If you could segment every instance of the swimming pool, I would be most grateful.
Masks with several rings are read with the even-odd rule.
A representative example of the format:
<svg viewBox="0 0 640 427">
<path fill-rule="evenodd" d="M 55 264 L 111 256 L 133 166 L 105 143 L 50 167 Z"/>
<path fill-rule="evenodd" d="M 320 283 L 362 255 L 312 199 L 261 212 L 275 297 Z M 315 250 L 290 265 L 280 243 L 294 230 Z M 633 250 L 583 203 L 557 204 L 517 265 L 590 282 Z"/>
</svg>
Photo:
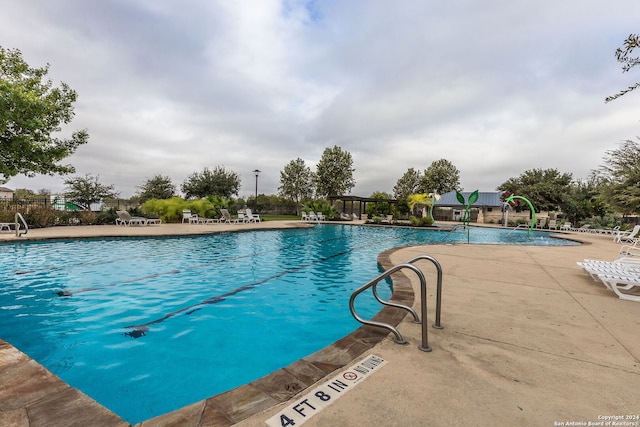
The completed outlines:
<svg viewBox="0 0 640 427">
<path fill-rule="evenodd" d="M 1 245 L 0 336 L 129 422 L 138 422 L 236 387 L 274 371 L 337 340 L 359 326 L 348 313 L 349 293 L 377 274 L 376 254 L 392 247 L 446 241 L 469 238 L 464 230 L 451 232 L 379 227 L 320 225 L 311 229 L 225 233 L 196 237 L 76 240 L 72 241 L 26 242 Z M 543 233 L 488 231 L 473 228 L 480 241 L 525 244 L 568 244 Z M 363 300 L 358 312 L 373 315 L 380 307 Z"/>
</svg>

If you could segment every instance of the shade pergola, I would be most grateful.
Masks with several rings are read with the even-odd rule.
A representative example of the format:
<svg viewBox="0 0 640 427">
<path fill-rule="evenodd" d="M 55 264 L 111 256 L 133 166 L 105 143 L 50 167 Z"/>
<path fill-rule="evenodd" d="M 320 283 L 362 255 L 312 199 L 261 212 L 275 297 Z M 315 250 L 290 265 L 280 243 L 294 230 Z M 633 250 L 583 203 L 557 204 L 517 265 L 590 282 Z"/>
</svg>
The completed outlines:
<svg viewBox="0 0 640 427">
<path fill-rule="evenodd" d="M 326 197 L 332 206 L 337 201 L 342 201 L 342 212 L 347 214 L 347 203 L 350 203 L 350 208 L 348 213 L 353 214 L 354 212 L 354 204 L 358 204 L 357 212 L 361 215 L 361 214 L 366 212 L 366 207 L 367 203 L 388 203 L 397 205 L 398 201 L 397 199 L 384 199 L 365 197 L 356 196 L 348 195 L 334 195 Z"/>
</svg>

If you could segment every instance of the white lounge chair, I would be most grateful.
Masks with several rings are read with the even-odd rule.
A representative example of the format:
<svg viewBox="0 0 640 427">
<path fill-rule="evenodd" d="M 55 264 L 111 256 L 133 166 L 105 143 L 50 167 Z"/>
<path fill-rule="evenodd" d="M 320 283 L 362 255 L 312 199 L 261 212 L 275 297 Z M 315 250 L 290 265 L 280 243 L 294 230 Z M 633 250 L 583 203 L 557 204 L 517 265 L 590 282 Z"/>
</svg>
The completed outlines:
<svg viewBox="0 0 640 427">
<path fill-rule="evenodd" d="M 318 221 L 325 221 L 326 219 L 322 212 L 316 212 L 316 216 L 318 219 Z"/>
<path fill-rule="evenodd" d="M 306 211 L 301 211 L 301 221 L 308 221 L 309 219 Z"/>
<path fill-rule="evenodd" d="M 621 291 L 636 288 L 640 289 L 640 278 L 636 275 L 622 275 L 600 274 L 597 276 L 607 287 L 615 292 L 620 299 L 640 302 L 640 295 L 627 294 Z"/>
<path fill-rule="evenodd" d="M 554 219 L 550 220 L 549 219 L 548 227 L 550 231 L 552 229 L 557 230 L 557 221 Z"/>
<path fill-rule="evenodd" d="M 340 214 L 340 219 L 344 221 L 352 221 L 352 216 L 349 214 L 343 212 L 341 213 Z"/>
<path fill-rule="evenodd" d="M 639 238 L 638 234 L 640 233 L 640 225 L 635 225 L 631 232 L 618 232 L 616 236 L 614 237 L 614 241 L 621 243 L 628 242 L 633 243 L 638 242 Z"/>
<path fill-rule="evenodd" d="M 566 222 L 561 225 L 560 230 L 569 231 L 572 229 L 572 223 L 570 222 Z"/>
<path fill-rule="evenodd" d="M 576 262 L 581 267 L 591 276 L 594 281 L 600 280 L 598 276 L 601 274 L 618 275 L 631 275 L 640 277 L 640 260 L 634 260 L 624 261 L 622 259 L 611 262 L 594 260 L 586 260 L 583 262 Z"/>
<path fill-rule="evenodd" d="M 252 220 L 247 216 L 246 216 L 245 212 L 241 211 L 238 211 L 237 213 L 237 217 L 239 224 L 240 222 L 245 223 L 252 222 Z"/>
<path fill-rule="evenodd" d="M 199 221 L 199 218 L 197 214 L 193 214 L 190 209 L 184 209 L 183 212 L 182 223 L 185 223 L 186 220 L 189 224 L 195 223 L 196 225 Z"/>
<path fill-rule="evenodd" d="M 148 222 L 147 218 L 141 217 L 132 217 L 130 213 L 126 211 L 116 211 L 118 217 L 116 220 L 116 225 L 120 225 L 129 226 L 133 225 L 146 226 Z"/>
<path fill-rule="evenodd" d="M 210 224 L 219 223 L 220 221 L 220 219 L 212 218 L 207 218 L 199 216 L 198 217 L 198 223 L 201 224 Z"/>
<path fill-rule="evenodd" d="M 237 219 L 232 218 L 230 214 L 227 209 L 220 209 L 221 213 L 223 216 L 223 218 L 221 218 L 221 222 L 228 223 L 237 223 L 240 221 Z"/>
<path fill-rule="evenodd" d="M 0 232 L 14 232 L 17 227 L 18 231 L 20 228 L 20 224 L 18 223 L 0 223 Z M 116 225 L 118 222 L 118 220 L 116 220 Z"/>
<path fill-rule="evenodd" d="M 261 219 L 259 215 L 257 214 L 253 214 L 251 209 L 247 208 L 249 209 L 246 209 L 246 215 L 250 220 L 252 222 L 261 222 Z"/>
<path fill-rule="evenodd" d="M 308 221 L 319 221 L 319 219 L 316 214 L 315 212 L 309 212 L 308 215 Z"/>
</svg>

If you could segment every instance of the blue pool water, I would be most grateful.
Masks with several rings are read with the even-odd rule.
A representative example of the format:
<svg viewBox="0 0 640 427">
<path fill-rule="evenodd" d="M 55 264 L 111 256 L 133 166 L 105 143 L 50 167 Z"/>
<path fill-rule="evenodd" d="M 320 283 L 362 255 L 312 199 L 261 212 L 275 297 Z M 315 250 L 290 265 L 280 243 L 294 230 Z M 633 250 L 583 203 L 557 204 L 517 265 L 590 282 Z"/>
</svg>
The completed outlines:
<svg viewBox="0 0 640 427">
<path fill-rule="evenodd" d="M 222 233 L 205 236 L 161 238 L 93 239 L 0 244 L 0 336 L 71 384 L 133 424 L 239 386 L 283 367 L 343 337 L 359 326 L 349 313 L 348 303 L 351 292 L 378 274 L 377 254 L 392 247 L 439 242 L 470 241 L 480 243 L 558 245 L 572 242 L 548 238 L 548 233 L 477 228 L 447 232 L 416 229 L 338 225 L 319 225 L 310 229 Z M 360 314 L 372 316 L 381 308 L 370 298 L 360 298 L 357 307 Z M 390 289 L 380 290 L 389 297 Z"/>
</svg>

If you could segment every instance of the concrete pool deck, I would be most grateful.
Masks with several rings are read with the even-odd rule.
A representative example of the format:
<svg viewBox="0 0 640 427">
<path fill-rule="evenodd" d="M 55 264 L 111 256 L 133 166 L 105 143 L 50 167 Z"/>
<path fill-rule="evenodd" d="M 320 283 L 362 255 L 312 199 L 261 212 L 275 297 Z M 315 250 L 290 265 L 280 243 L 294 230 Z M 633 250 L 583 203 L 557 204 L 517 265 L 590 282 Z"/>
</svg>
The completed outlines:
<svg viewBox="0 0 640 427">
<path fill-rule="evenodd" d="M 593 280 L 574 263 L 585 258 L 612 260 L 618 257 L 619 246 L 609 236 L 586 233 L 567 233 L 568 237 L 587 243 L 579 246 L 555 247 L 479 245 L 432 245 L 387 251 L 379 259 L 386 266 L 401 263 L 420 253 L 434 256 L 443 267 L 442 330 L 427 328 L 432 352 L 420 352 L 421 328 L 399 309 L 385 309 L 381 316 L 393 321 L 410 344 L 404 346 L 393 343 L 393 335 L 370 327 L 362 327 L 344 339 L 269 376 L 169 414 L 143 422 L 140 426 L 263 426 L 271 418 L 302 399 L 308 392 L 361 359 L 375 354 L 387 362 L 349 392 L 334 399 L 322 410 L 306 409 L 305 426 L 440 426 L 463 425 L 486 426 L 506 425 L 533 426 L 584 425 L 607 421 L 637 423 L 616 425 L 640 425 L 640 401 L 640 304 L 622 300 Z M 22 353 L 0 340 L 0 425 L 19 426 L 104 426 L 129 425 L 107 410 L 60 381 Z M 196 234 L 213 231 L 299 226 L 290 222 L 269 222 L 253 225 L 167 225 L 143 227 L 65 227 L 31 230 L 26 237 L 36 238 Z M 394 275 L 395 299 L 409 301 L 419 313 L 420 300 L 417 280 L 410 275 Z M 419 261 L 428 281 L 429 326 L 434 322 L 435 269 L 427 261 Z M 16 235 L 0 234 L 0 240 L 17 241 Z"/>
</svg>

